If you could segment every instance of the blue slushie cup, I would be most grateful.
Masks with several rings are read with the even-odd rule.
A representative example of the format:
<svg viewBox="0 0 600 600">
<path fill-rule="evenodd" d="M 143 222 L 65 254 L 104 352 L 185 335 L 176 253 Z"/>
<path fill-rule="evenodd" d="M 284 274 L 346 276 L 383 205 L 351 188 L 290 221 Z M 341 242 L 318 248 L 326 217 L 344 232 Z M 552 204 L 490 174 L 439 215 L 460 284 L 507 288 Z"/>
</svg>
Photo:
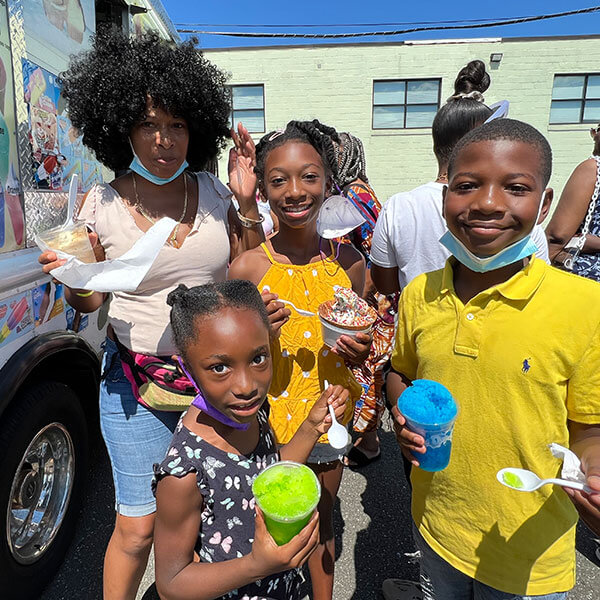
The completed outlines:
<svg viewBox="0 0 600 600">
<path fill-rule="evenodd" d="M 419 461 L 421 469 L 432 472 L 440 471 L 446 468 L 450 460 L 453 428 L 458 412 L 458 407 L 452 395 L 446 387 L 434 381 L 423 379 L 416 379 L 400 396 L 397 403 L 398 409 L 405 418 L 407 427 L 424 438 L 426 449 L 426 454 L 415 454 L 415 458 Z"/>
</svg>

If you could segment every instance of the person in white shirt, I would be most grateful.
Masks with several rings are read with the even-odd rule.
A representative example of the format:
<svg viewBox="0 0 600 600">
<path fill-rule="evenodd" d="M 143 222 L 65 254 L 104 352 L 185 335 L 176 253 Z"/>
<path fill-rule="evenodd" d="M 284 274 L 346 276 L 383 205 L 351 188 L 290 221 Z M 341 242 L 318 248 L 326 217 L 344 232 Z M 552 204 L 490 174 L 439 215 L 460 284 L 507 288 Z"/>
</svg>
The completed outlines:
<svg viewBox="0 0 600 600">
<path fill-rule="evenodd" d="M 442 190 L 447 181 L 447 166 L 450 155 L 457 142 L 472 129 L 482 124 L 493 115 L 493 110 L 484 104 L 483 92 L 489 87 L 490 78 L 482 61 L 473 60 L 460 71 L 455 82 L 455 93 L 437 113 L 432 125 L 433 148 L 438 164 L 438 174 L 436 179 L 407 192 L 395 194 L 385 203 L 378 219 L 373 236 L 370 258 L 372 262 L 371 275 L 378 291 L 383 294 L 390 294 L 401 290 L 415 277 L 423 273 L 440 269 L 450 254 L 438 241 L 446 231 L 446 224 L 442 214 Z M 538 248 L 537 256 L 548 262 L 548 246 L 544 232 L 538 224 L 532 234 Z"/>
</svg>

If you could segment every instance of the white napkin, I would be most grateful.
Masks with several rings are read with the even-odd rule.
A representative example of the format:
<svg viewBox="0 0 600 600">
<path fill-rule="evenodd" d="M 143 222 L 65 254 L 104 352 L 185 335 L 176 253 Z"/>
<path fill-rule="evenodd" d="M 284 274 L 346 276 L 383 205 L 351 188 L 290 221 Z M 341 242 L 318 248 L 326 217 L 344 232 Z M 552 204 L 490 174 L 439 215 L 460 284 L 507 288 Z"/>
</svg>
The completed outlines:
<svg viewBox="0 0 600 600">
<path fill-rule="evenodd" d="M 562 478 L 570 481 L 574 481 L 585 484 L 586 482 L 586 478 L 580 467 L 580 461 L 576 454 L 569 449 L 555 443 L 549 444 L 549 448 L 554 457 L 563 460 L 563 465 L 561 473 Z"/>
<path fill-rule="evenodd" d="M 59 281 L 71 288 L 91 290 L 102 292 L 122 291 L 127 292 L 135 291 L 148 272 L 158 254 L 176 225 L 176 221 L 168 217 L 164 217 L 151 227 L 134 245 L 131 249 L 119 258 L 90 264 L 83 263 L 72 255 L 57 251 L 57 257 L 68 260 L 65 264 L 51 271 L 51 275 Z M 36 241 L 42 250 L 47 250 L 40 243 L 36 237 Z"/>
</svg>

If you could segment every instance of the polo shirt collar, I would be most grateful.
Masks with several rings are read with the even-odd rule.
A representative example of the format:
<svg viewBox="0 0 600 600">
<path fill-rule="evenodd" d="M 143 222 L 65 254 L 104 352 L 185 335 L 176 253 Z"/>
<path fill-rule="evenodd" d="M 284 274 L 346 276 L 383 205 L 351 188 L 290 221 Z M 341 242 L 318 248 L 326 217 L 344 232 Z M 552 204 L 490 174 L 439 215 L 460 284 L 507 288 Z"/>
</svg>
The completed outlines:
<svg viewBox="0 0 600 600">
<path fill-rule="evenodd" d="M 496 290 L 504 297 L 511 300 L 526 300 L 530 298 L 540 285 L 545 275 L 547 265 L 542 259 L 536 258 L 534 254 L 527 265 L 507 281 L 500 284 L 487 291 Z M 440 294 L 455 293 L 453 278 L 453 266 L 456 262 L 455 257 L 450 257 L 446 262 L 443 269 L 440 291 Z"/>
</svg>

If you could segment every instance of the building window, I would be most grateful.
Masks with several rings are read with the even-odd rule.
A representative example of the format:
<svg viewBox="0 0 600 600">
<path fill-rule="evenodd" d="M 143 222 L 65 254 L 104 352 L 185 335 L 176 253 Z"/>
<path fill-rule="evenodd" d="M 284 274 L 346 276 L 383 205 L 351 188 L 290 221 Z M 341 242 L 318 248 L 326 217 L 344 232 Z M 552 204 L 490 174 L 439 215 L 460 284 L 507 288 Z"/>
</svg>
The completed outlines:
<svg viewBox="0 0 600 600">
<path fill-rule="evenodd" d="M 600 122 L 600 74 L 581 74 L 577 75 L 555 75 L 552 94 L 550 117 L 550 124 L 596 123 Z"/>
<path fill-rule="evenodd" d="M 440 103 L 441 79 L 422 79 L 420 80 L 387 80 L 373 81 L 373 114 L 372 125 L 373 129 L 388 129 L 427 128 L 431 126 Z"/>
<path fill-rule="evenodd" d="M 252 133 L 258 133 L 265 132 L 264 90 L 264 86 L 262 85 L 235 85 L 231 86 L 232 94 L 232 113 L 230 118 L 231 126 L 236 129 L 239 121 Z"/>
</svg>

